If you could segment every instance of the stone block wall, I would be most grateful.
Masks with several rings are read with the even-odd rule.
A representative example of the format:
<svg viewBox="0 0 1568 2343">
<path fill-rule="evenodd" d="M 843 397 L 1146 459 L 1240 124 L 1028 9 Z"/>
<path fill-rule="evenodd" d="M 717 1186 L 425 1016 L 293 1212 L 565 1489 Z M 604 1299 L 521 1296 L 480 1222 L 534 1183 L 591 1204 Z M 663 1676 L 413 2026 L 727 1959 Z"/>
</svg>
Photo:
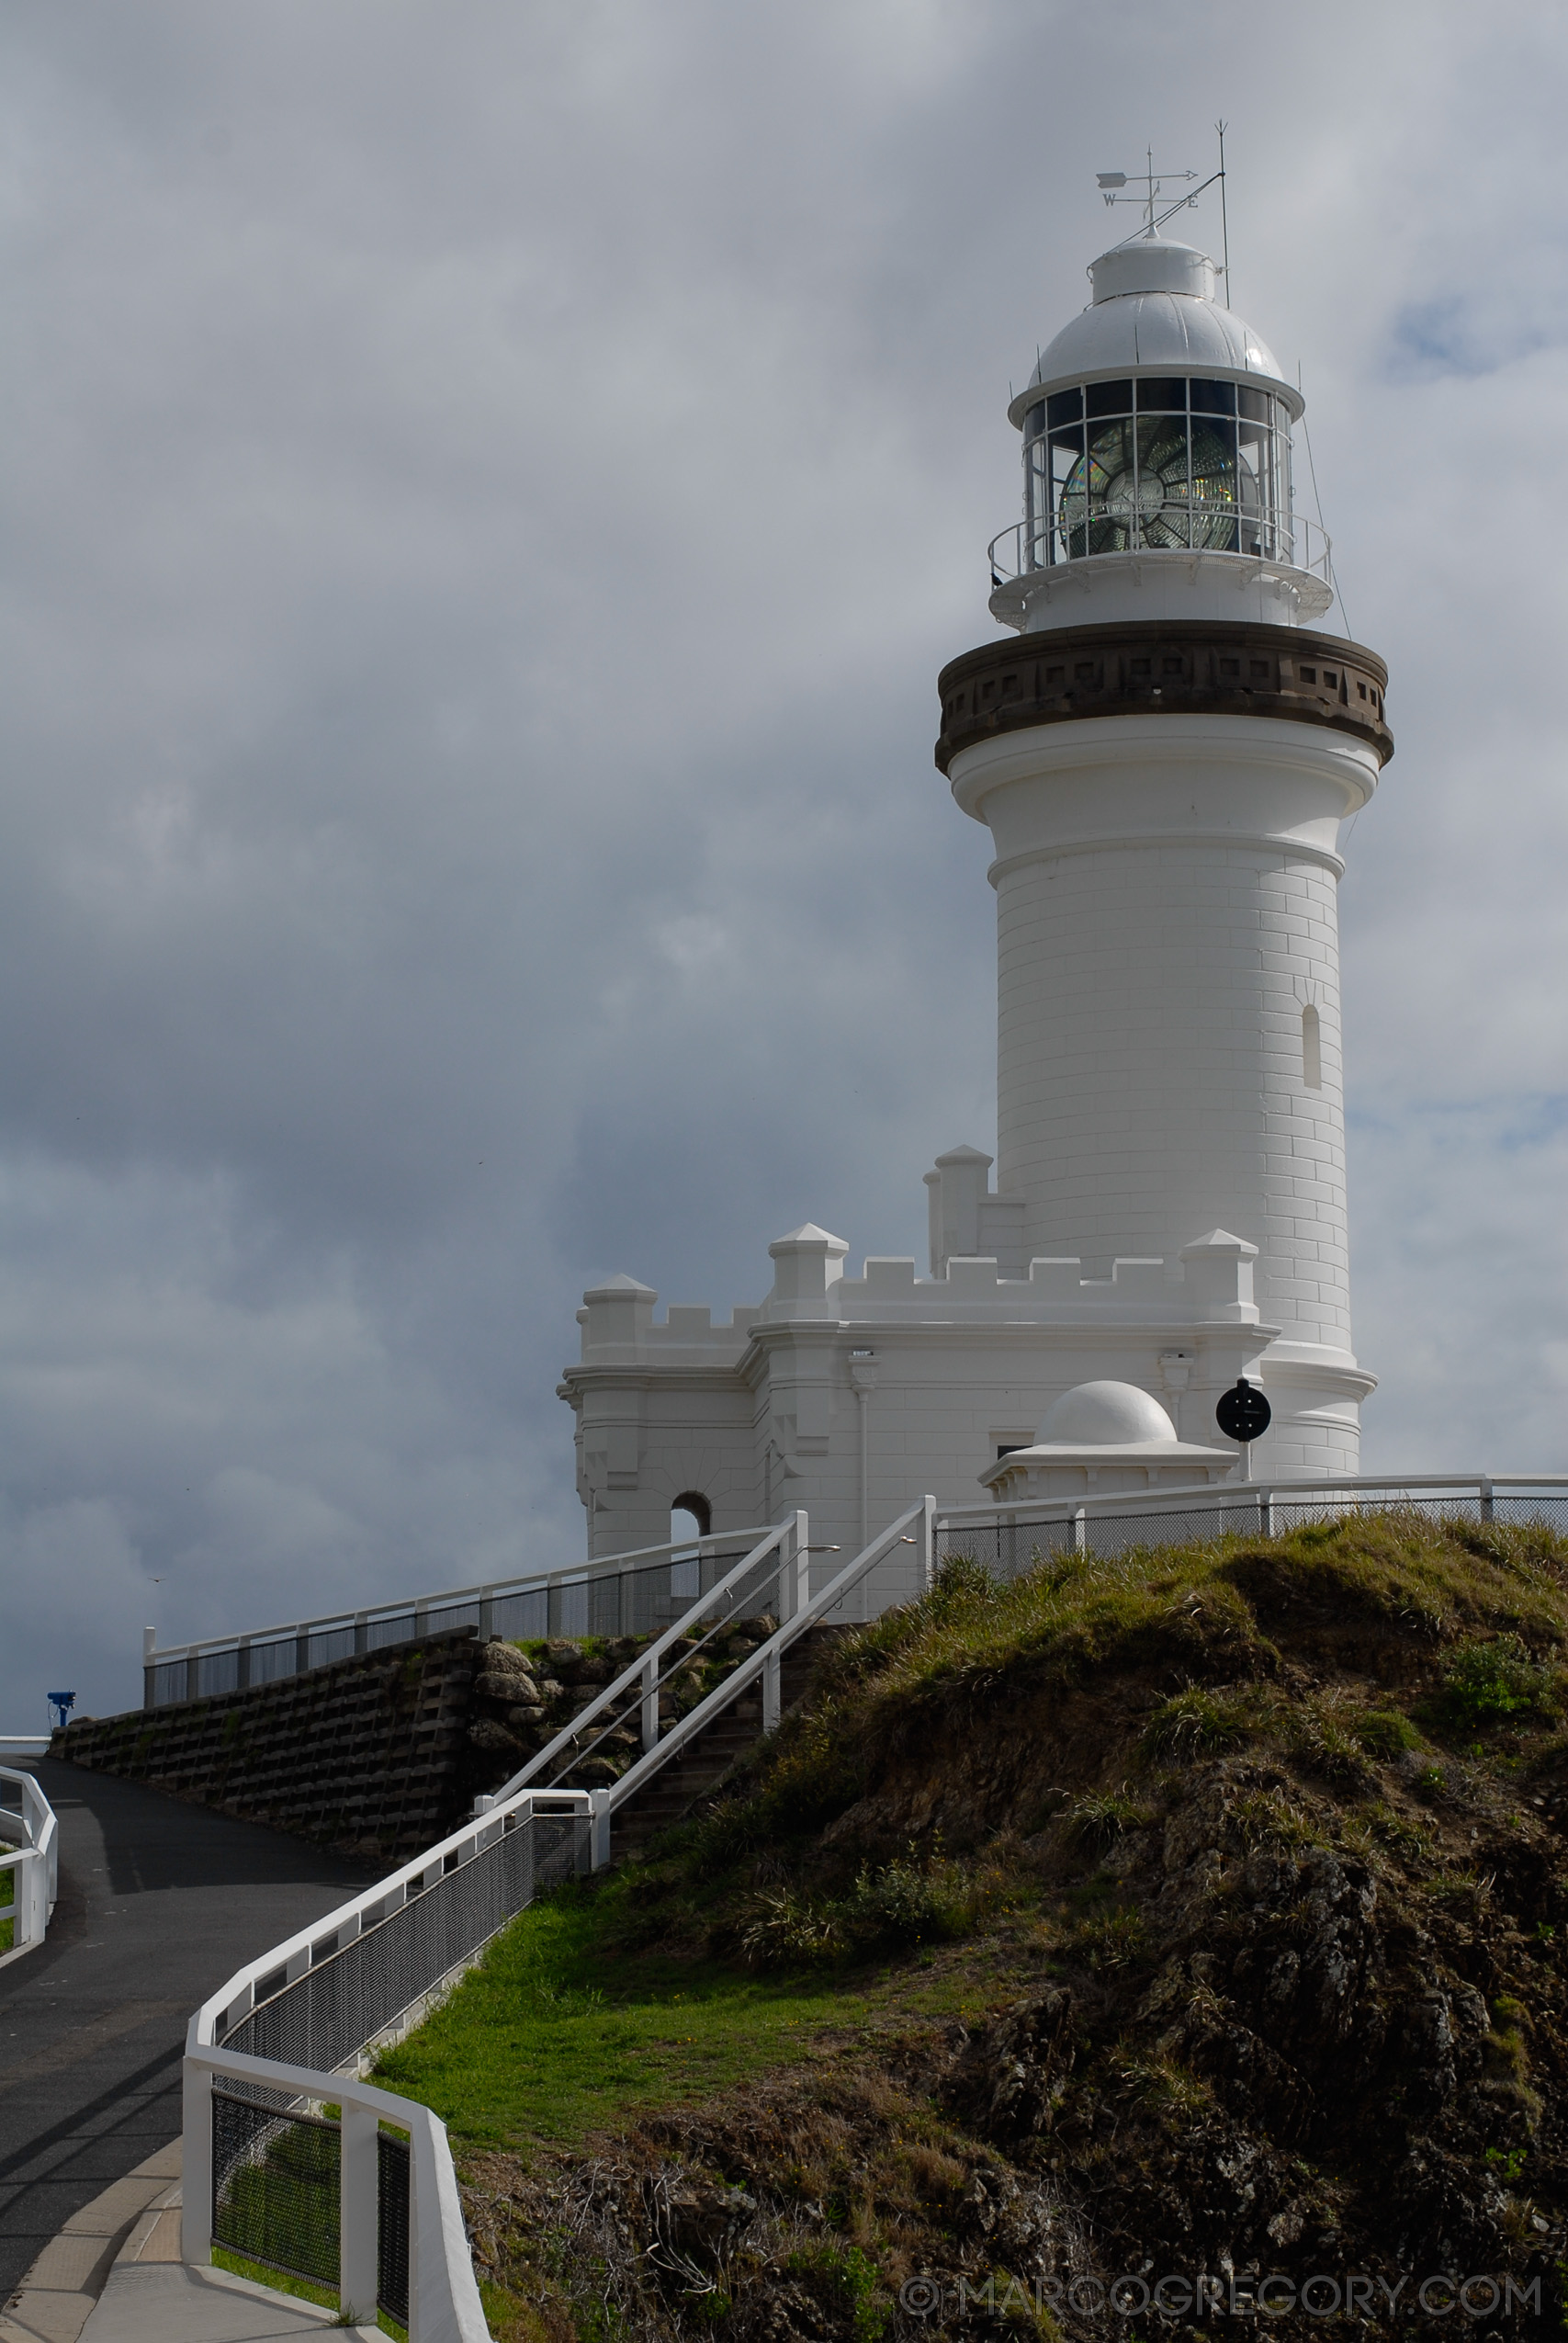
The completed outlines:
<svg viewBox="0 0 1568 2343">
<path fill-rule="evenodd" d="M 481 1649 L 471 1627 L 335 1662 L 271 1683 L 103 1719 L 83 1718 L 53 1736 L 50 1755 L 79 1766 L 139 1782 L 235 1817 L 286 1830 L 335 1850 L 376 1862 L 411 1857 L 449 1831 L 469 1812 L 482 1759 L 468 1739 L 473 1680 Z"/>
</svg>

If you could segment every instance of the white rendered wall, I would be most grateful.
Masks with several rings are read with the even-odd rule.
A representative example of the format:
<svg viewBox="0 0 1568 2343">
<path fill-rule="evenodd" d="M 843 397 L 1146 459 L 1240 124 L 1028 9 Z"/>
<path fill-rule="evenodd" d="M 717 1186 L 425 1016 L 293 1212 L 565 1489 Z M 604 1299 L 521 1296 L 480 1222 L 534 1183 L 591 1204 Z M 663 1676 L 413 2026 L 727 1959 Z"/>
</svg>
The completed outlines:
<svg viewBox="0 0 1568 2343">
<path fill-rule="evenodd" d="M 1118 1252 L 1173 1256 L 1196 1231 L 1219 1225 L 1259 1246 L 1258 1309 L 1302 1354 L 1350 1355 L 1337 911 L 1337 823 L 1368 799 L 1377 778 L 1372 752 L 1325 728 L 1273 719 L 1173 714 L 1048 726 L 980 743 L 954 759 L 951 779 L 960 806 L 992 828 L 998 906 L 998 1191 L 1023 1195 L 1026 1252 L 1079 1254 L 1089 1274 Z M 1320 1088 L 1308 1085 L 1302 1020 L 1315 1010 Z"/>
</svg>

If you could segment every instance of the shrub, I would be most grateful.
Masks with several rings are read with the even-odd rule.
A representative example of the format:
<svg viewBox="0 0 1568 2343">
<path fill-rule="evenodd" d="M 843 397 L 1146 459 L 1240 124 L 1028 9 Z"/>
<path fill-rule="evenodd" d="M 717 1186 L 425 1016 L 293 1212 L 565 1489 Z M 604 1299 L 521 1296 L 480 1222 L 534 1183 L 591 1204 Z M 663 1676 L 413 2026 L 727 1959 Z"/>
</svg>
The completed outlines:
<svg viewBox="0 0 1568 2343">
<path fill-rule="evenodd" d="M 1350 1718 L 1350 1728 L 1363 1749 L 1371 1757 L 1392 1760 L 1418 1744 L 1419 1736 L 1407 1718 L 1396 1711 L 1367 1710 Z"/>
<path fill-rule="evenodd" d="M 1428 1704 L 1440 1722 L 1456 1731 L 1474 1731 L 1495 1727 L 1513 1720 L 1523 1722 L 1551 1718 L 1558 1710 L 1555 1671 L 1532 1660 L 1517 1636 L 1506 1634 L 1489 1640 L 1469 1640 L 1455 1647 L 1445 1668 L 1442 1687 Z"/>
<path fill-rule="evenodd" d="M 812 1899 L 785 1887 L 754 1895 L 743 1912 L 739 1939 L 744 1956 L 756 1967 L 770 1968 L 819 1964 L 904 1950 L 960 1934 L 972 1917 L 964 1878 L 947 1864 L 924 1867 L 910 1858 L 861 1870 L 850 1889 L 840 1896 Z"/>
<path fill-rule="evenodd" d="M 863 1867 L 841 1905 L 846 1930 L 852 1943 L 866 1950 L 900 1949 L 931 1941 L 943 1941 L 960 1931 L 966 1917 L 961 1885 L 945 1867 L 923 1869 L 912 1861 L 895 1861 L 874 1870 Z"/>
</svg>

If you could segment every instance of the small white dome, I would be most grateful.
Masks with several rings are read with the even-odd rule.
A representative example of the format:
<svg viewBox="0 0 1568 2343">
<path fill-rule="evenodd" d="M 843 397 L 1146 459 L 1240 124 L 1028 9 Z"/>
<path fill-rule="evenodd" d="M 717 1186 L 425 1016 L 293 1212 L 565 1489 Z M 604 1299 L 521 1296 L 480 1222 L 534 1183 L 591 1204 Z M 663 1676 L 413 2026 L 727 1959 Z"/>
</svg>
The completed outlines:
<svg viewBox="0 0 1568 2343">
<path fill-rule="evenodd" d="M 1101 1379 L 1070 1388 L 1054 1402 L 1036 1433 L 1036 1445 L 1083 1447 L 1176 1443 L 1177 1435 L 1168 1414 L 1150 1394 L 1136 1387 L 1118 1381 Z"/>
</svg>

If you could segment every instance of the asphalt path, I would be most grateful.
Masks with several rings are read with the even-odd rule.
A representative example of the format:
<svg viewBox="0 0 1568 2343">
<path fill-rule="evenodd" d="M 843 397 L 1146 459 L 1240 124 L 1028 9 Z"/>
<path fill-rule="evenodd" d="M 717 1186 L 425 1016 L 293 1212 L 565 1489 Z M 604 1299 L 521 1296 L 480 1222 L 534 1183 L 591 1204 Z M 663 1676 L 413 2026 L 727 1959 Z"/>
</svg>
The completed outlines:
<svg viewBox="0 0 1568 2343">
<path fill-rule="evenodd" d="M 180 2129 L 181 2058 L 189 2015 L 241 1965 L 321 1917 L 375 1875 L 287 1835 L 217 1815 L 153 1791 L 55 1761 L 6 1760 L 36 1773 L 59 1818 L 60 1896 L 45 1945 L 0 1969 L 0 2303 L 70 2215 L 175 2136 Z"/>
</svg>

